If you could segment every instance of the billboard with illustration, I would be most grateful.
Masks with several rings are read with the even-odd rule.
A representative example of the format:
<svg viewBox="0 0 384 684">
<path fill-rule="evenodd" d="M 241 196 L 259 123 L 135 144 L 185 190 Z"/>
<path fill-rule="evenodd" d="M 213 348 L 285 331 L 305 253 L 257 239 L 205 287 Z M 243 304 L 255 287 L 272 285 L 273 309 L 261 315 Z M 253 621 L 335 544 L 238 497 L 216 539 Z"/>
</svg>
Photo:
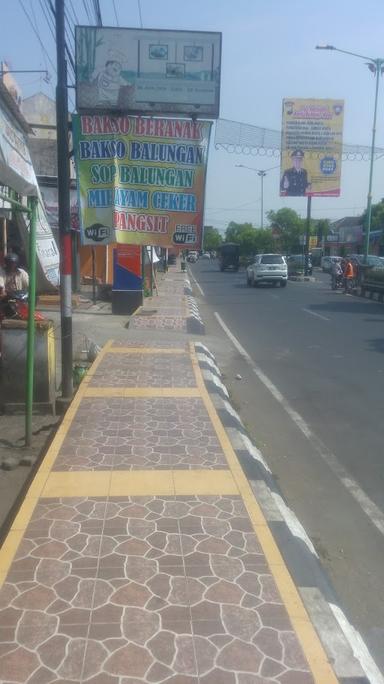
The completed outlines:
<svg viewBox="0 0 384 684">
<path fill-rule="evenodd" d="M 283 102 L 282 125 L 280 196 L 340 196 L 340 187 L 343 125 L 344 105 L 344 100 L 285 98 Z"/>
<path fill-rule="evenodd" d="M 94 245 L 112 243 L 155 245 L 166 247 L 177 246 L 200 250 L 202 237 L 205 181 L 211 122 L 160 118 L 99 115 L 75 115 L 73 119 L 73 132 L 78 184 L 81 234 L 83 244 Z"/>
<path fill-rule="evenodd" d="M 169 114 L 194 114 L 216 119 L 219 114 L 221 51 L 221 33 L 208 32 L 76 26 L 76 98 L 78 110 L 124 111 L 128 113 Z"/>
</svg>

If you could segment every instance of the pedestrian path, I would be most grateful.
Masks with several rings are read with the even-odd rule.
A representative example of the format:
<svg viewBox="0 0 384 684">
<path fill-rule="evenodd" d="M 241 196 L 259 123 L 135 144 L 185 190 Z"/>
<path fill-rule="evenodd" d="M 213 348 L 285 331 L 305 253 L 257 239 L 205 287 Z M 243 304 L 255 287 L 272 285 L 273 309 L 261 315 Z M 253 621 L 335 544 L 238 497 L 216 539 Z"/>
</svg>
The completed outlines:
<svg viewBox="0 0 384 684">
<path fill-rule="evenodd" d="M 337 682 L 326 656 L 205 387 L 193 344 L 185 341 L 131 338 L 128 332 L 126 341 L 107 343 L 84 380 L 39 469 L 0 552 L 0 679 L 2 683 L 39 684 L 234 684 L 333 684 Z"/>
<path fill-rule="evenodd" d="M 154 329 L 172 331 L 180 333 L 187 333 L 187 319 L 188 313 L 186 299 L 184 296 L 185 282 L 185 276 L 181 273 L 176 272 L 172 267 L 167 277 L 159 284 L 159 289 L 158 296 L 151 298 L 149 302 L 146 300 L 144 307 L 140 308 L 135 316 L 133 316 L 130 323 L 130 330 L 149 330 Z"/>
</svg>

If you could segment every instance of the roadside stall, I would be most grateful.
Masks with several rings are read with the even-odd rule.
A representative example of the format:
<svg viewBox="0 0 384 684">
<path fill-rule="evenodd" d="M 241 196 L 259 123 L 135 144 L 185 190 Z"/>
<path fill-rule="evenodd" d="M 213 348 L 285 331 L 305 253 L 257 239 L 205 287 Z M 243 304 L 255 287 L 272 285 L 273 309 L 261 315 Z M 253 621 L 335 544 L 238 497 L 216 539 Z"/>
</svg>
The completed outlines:
<svg viewBox="0 0 384 684">
<path fill-rule="evenodd" d="M 29 274 L 28 297 L 28 305 L 25 305 L 23 318 L 28 320 L 17 320 L 17 333 L 10 321 L 1 330 L 2 346 L 1 368 L 3 379 L 12 377 L 12 393 L 15 403 L 25 407 L 25 445 L 30 446 L 32 437 L 32 413 L 35 396 L 34 387 L 35 359 L 35 340 L 36 334 L 35 311 L 37 269 L 37 229 L 41 212 L 38 185 L 28 149 L 27 138 L 29 127 L 14 101 L 4 86 L 0 85 L 0 206 L 4 219 L 2 223 L 2 245 L 3 257 L 7 252 L 9 247 L 7 227 L 8 221 L 12 220 L 13 224 L 17 224 L 21 221 L 27 227 L 25 238 Z M 2 404 L 9 391 L 6 381 L 2 386 Z M 14 355 L 16 337 L 20 353 Z M 47 336 L 51 327 L 47 323 L 46 332 Z M 48 351 L 43 361 L 48 363 Z M 55 280 L 54 272 L 50 277 Z"/>
</svg>

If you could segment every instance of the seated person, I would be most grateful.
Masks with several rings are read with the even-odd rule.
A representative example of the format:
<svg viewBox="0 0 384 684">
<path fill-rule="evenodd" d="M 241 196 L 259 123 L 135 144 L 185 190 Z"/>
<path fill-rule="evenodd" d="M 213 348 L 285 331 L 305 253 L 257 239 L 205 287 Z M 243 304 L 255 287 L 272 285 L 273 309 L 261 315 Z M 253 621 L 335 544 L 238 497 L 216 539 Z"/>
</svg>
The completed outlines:
<svg viewBox="0 0 384 684">
<path fill-rule="evenodd" d="M 29 284 L 29 277 L 26 271 L 19 267 L 19 259 L 17 255 L 10 252 L 4 257 L 4 268 L 0 268 L 0 298 L 4 298 L 17 292 L 28 290 Z"/>
</svg>

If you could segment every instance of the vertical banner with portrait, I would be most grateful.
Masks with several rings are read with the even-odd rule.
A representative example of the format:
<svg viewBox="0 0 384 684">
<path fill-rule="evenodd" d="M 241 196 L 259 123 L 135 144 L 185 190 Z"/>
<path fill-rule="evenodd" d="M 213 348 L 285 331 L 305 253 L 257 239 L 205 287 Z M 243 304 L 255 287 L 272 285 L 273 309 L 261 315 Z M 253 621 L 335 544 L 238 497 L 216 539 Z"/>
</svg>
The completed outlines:
<svg viewBox="0 0 384 684">
<path fill-rule="evenodd" d="M 344 104 L 344 100 L 284 98 L 283 102 L 282 115 L 282 130 L 280 196 L 329 196 L 338 197 L 340 193 L 340 185 Z"/>
</svg>

